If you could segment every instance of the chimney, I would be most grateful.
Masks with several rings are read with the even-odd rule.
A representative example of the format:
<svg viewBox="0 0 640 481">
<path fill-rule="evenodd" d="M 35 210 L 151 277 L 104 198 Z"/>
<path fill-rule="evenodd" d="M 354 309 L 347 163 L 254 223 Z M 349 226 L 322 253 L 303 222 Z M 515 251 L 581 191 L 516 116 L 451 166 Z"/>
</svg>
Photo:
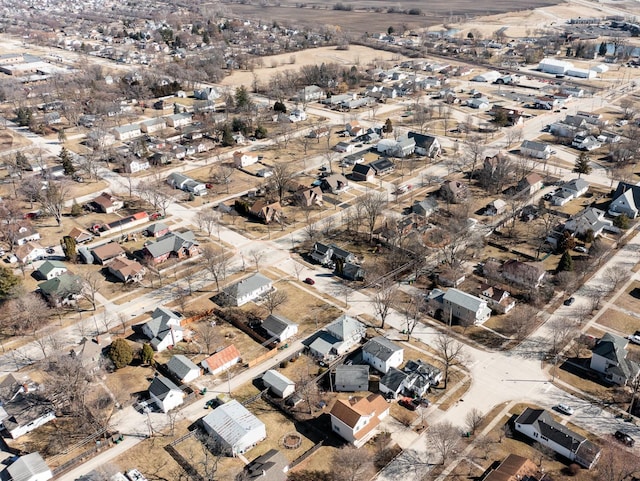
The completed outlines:
<svg viewBox="0 0 640 481">
<path fill-rule="evenodd" d="M 22 388 L 24 393 L 28 393 L 29 389 L 28 385 L 26 382 L 22 384 Z"/>
</svg>

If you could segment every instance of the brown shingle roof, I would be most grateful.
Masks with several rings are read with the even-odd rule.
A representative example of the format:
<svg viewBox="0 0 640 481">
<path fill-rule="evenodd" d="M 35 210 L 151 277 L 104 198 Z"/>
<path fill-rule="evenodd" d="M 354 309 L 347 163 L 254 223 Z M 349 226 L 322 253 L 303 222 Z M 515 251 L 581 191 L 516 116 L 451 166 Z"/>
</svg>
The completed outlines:
<svg viewBox="0 0 640 481">
<path fill-rule="evenodd" d="M 355 397 L 348 400 L 344 400 L 338 399 L 332 408 L 330 414 L 337 418 L 350 427 L 354 428 L 362 416 L 369 416 L 374 415 L 374 418 L 362 429 L 355 433 L 356 439 L 360 439 L 379 424 L 378 416 L 388 409 L 388 405 L 384 398 L 378 394 L 371 394 L 365 398 Z"/>
</svg>

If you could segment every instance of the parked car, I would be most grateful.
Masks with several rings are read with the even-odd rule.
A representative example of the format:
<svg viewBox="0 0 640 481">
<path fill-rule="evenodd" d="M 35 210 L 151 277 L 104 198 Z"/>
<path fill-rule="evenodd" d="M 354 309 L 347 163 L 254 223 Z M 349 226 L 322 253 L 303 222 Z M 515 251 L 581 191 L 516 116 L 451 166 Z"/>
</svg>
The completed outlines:
<svg viewBox="0 0 640 481">
<path fill-rule="evenodd" d="M 126 472 L 126 474 L 127 478 L 132 481 L 147 481 L 145 477 L 136 469 L 132 469 Z"/>
<path fill-rule="evenodd" d="M 49 254 L 53 254 L 55 253 L 55 249 L 53 247 L 49 247 L 46 249 L 46 253 Z"/>
<path fill-rule="evenodd" d="M 629 335 L 627 338 L 631 343 L 640 345 L 640 335 L 634 334 L 633 335 Z"/>
<path fill-rule="evenodd" d="M 584 254 L 588 253 L 588 249 L 586 247 L 582 246 L 577 246 L 573 249 L 577 252 L 586 253 Z"/>
<path fill-rule="evenodd" d="M 614 437 L 619 441 L 627 446 L 631 447 L 635 445 L 635 441 L 632 437 L 627 434 L 619 430 L 614 433 Z"/>
<path fill-rule="evenodd" d="M 554 409 L 563 414 L 570 415 L 574 414 L 574 412 L 573 408 L 565 404 L 560 404 L 556 405 Z"/>
<path fill-rule="evenodd" d="M 573 297 L 569 297 L 571 298 L 566 299 L 563 304 L 566 306 L 570 306 L 575 302 L 575 298 Z"/>
<path fill-rule="evenodd" d="M 305 278 L 303 282 L 309 285 L 313 285 L 315 284 L 315 280 L 311 278 L 307 277 L 308 278 Z"/>
<path fill-rule="evenodd" d="M 414 411 L 417 409 L 417 405 L 414 403 L 412 399 L 407 397 L 402 397 L 398 402 L 400 405 L 412 411 Z"/>
</svg>

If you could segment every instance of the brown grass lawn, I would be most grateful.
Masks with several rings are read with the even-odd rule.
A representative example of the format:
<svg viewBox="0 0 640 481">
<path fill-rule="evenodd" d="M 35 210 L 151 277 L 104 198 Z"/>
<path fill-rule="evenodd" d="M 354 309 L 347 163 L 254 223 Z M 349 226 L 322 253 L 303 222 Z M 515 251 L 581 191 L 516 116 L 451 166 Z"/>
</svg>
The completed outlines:
<svg viewBox="0 0 640 481">
<path fill-rule="evenodd" d="M 640 329 L 640 319 L 617 310 L 614 307 L 605 311 L 598 320 L 598 324 L 604 326 L 613 328 L 624 335 L 633 334 L 636 330 Z"/>
<path fill-rule="evenodd" d="M 120 403 L 124 405 L 128 404 L 134 394 L 142 392 L 147 390 L 155 372 L 152 368 L 144 366 L 127 366 L 107 375 L 105 382 L 106 385 Z"/>
<path fill-rule="evenodd" d="M 640 282 L 635 281 L 628 287 L 626 291 L 620 295 L 616 301 L 616 305 L 624 309 L 635 312 L 640 313 Z M 636 267 L 640 268 L 640 263 Z"/>
<path fill-rule="evenodd" d="M 569 372 L 558 366 L 555 370 L 555 377 L 581 391 L 601 399 L 609 398 L 612 393 L 610 389 L 598 383 Z"/>
<path fill-rule="evenodd" d="M 436 393 L 439 391 L 442 392 L 442 396 L 449 395 L 447 399 L 438 406 L 438 408 L 444 411 L 448 410 L 451 406 L 460 400 L 468 390 L 471 384 L 471 380 L 469 379 L 466 380 L 458 387 L 452 393 L 448 390 L 457 386 L 458 376 L 462 376 L 462 373 L 450 373 L 449 380 L 448 388 L 446 391 L 442 390 L 437 390 L 433 392 Z M 434 400 L 438 399 L 434 396 Z"/>
<path fill-rule="evenodd" d="M 420 413 L 418 410 L 414 411 L 411 411 L 405 407 L 396 402 L 392 402 L 389 407 L 390 407 L 389 413 L 392 417 L 405 426 L 409 426 L 420 417 Z"/>
</svg>

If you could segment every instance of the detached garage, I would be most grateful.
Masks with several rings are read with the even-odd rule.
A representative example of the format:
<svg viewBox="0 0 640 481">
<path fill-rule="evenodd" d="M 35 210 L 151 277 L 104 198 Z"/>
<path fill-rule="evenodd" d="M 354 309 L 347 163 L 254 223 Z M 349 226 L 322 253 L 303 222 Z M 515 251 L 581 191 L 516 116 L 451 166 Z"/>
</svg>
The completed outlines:
<svg viewBox="0 0 640 481">
<path fill-rule="evenodd" d="M 262 380 L 265 386 L 270 389 L 273 394 L 281 398 L 286 398 L 295 392 L 295 383 L 282 374 L 275 370 L 268 370 L 263 374 Z"/>
</svg>

